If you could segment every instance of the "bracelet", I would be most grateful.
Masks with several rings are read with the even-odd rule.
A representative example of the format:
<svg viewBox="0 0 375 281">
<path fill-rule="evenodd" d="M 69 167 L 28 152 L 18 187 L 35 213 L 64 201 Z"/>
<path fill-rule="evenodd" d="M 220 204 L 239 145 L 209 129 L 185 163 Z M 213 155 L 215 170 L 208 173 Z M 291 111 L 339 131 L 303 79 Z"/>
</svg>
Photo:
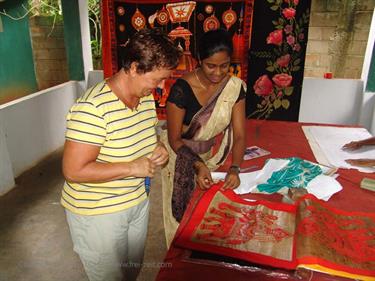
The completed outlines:
<svg viewBox="0 0 375 281">
<path fill-rule="evenodd" d="M 236 172 L 236 173 L 240 173 L 240 167 L 237 165 L 231 165 L 229 168 L 229 170 L 232 170 Z"/>
<path fill-rule="evenodd" d="M 203 161 L 198 161 L 200 160 L 196 161 L 193 165 L 193 168 L 196 174 L 197 173 L 198 173 L 199 168 L 201 165 L 205 165 Z"/>
</svg>

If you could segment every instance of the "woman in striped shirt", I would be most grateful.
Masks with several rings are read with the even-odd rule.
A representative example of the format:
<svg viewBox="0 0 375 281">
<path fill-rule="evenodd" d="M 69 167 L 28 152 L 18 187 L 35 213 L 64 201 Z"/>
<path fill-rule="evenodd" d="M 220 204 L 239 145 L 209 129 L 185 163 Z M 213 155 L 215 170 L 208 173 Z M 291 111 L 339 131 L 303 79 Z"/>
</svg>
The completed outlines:
<svg viewBox="0 0 375 281">
<path fill-rule="evenodd" d="M 152 91 L 155 87 L 164 88 L 164 82 L 178 64 L 180 53 L 169 38 L 156 29 L 151 30 L 143 29 L 131 37 L 124 49 L 122 67 L 119 72 L 88 90 L 71 108 L 67 117 L 66 139 L 63 158 L 63 172 L 66 179 L 62 193 L 61 202 L 65 209 L 75 250 L 80 257 L 90 281 L 95 280 L 111 281 L 120 280 L 135 280 L 141 266 L 147 230 L 148 216 L 148 199 L 145 187 L 145 177 L 153 177 L 156 167 L 164 165 L 168 160 L 168 153 L 163 145 L 157 141 L 155 126 L 157 121 Z"/>
</svg>

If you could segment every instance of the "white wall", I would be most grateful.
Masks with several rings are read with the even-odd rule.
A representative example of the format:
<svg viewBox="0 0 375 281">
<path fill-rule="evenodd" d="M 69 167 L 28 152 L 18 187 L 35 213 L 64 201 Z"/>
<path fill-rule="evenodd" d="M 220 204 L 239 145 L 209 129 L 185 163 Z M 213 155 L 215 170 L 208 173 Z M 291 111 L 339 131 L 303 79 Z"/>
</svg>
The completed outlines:
<svg viewBox="0 0 375 281">
<path fill-rule="evenodd" d="M 5 135 L 2 128 L 1 123 L 0 124 L 0 195 L 4 194 L 5 193 L 11 189 L 14 185 L 15 184 L 14 177 L 7 147 L 6 142 Z"/>
<path fill-rule="evenodd" d="M 0 196 L 14 187 L 14 178 L 35 165 L 46 156 L 63 146 L 66 124 L 66 115 L 68 111 L 77 98 L 84 92 L 86 83 L 85 81 L 70 81 L 60 85 L 32 94 L 20 99 L 1 105 L 0 106 Z M 103 71 L 89 71 L 88 80 L 92 85 L 100 82 L 103 78 Z"/>
<path fill-rule="evenodd" d="M 95 83 L 101 80 L 102 76 L 98 75 L 94 78 L 90 78 L 90 70 L 92 70 L 92 58 L 90 40 L 89 23 L 87 5 L 87 0 L 80 0 L 79 5 L 82 47 L 84 65 L 85 81 L 71 81 L 36 93 L 9 103 L 0 106 L 0 195 L 10 190 L 14 185 L 14 178 L 23 172 L 32 167 L 45 157 L 63 145 L 66 124 L 65 119 L 67 112 L 79 95 L 83 92 L 87 82 Z"/>
<path fill-rule="evenodd" d="M 375 101 L 375 92 L 365 91 L 363 97 L 362 104 L 363 110 L 361 111 L 360 120 L 361 124 L 365 124 L 367 128 L 370 127 L 372 134 L 375 135 L 375 111 L 374 107 Z M 363 66 L 361 78 L 364 82 L 365 86 L 369 77 L 375 75 L 374 73 L 370 73 L 371 60 L 374 59 L 373 57 L 375 42 L 375 7 L 374 9 L 370 29 Z M 365 90 L 368 87 L 364 86 Z"/>
<path fill-rule="evenodd" d="M 364 92 L 362 95 L 362 102 L 360 115 L 358 124 L 359 124 L 366 128 L 374 135 L 375 135 L 375 93 L 373 92 Z"/>
<path fill-rule="evenodd" d="M 0 116 L 2 132 L 0 135 L 0 150 L 6 149 L 8 156 L 5 152 L 0 154 L 1 172 L 0 176 L 3 172 L 4 167 L 12 167 L 13 177 L 16 177 L 28 169 L 32 167 L 43 158 L 63 145 L 65 129 L 66 124 L 65 119 L 67 112 L 78 96 L 82 91 L 80 84 L 75 81 L 70 81 L 65 83 L 0 106 Z M 0 194 L 9 188 L 1 180 L 0 185 Z"/>
<path fill-rule="evenodd" d="M 311 122 L 331 124 L 341 124 L 352 125 L 359 124 L 359 119 L 363 95 L 363 80 L 345 79 L 331 79 L 305 78 L 303 83 L 299 116 L 299 122 Z"/>
<path fill-rule="evenodd" d="M 98 83 L 104 79 L 104 74 L 102 70 L 93 70 L 89 72 L 87 83 L 87 88 L 89 88 L 93 86 Z"/>
</svg>

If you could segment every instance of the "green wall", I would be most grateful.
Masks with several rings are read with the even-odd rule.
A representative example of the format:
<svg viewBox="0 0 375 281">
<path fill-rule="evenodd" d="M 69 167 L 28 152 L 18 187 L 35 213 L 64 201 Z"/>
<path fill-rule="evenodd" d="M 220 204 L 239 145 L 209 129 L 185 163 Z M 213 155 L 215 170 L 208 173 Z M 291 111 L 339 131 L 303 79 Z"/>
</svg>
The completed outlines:
<svg viewBox="0 0 375 281">
<path fill-rule="evenodd" d="M 18 20 L 13 20 L 5 16 L 0 15 L 3 27 L 3 31 L 0 34 L 0 104 L 13 100 L 37 91 L 37 84 L 35 74 L 29 28 L 28 17 Z M 26 13 L 22 6 L 23 3 L 27 8 L 27 0 L 13 0 L 0 3 L 0 10 L 3 11 L 3 9 L 10 15 L 14 17 L 18 17 Z"/>
<path fill-rule="evenodd" d="M 85 80 L 84 71 L 82 51 L 82 44 L 80 28 L 78 0 L 62 0 L 62 9 L 64 20 L 64 38 L 65 44 L 68 63 L 69 75 L 69 80 Z"/>
<path fill-rule="evenodd" d="M 375 44 L 374 44 L 372 52 L 372 57 L 369 71 L 367 79 L 366 92 L 375 92 Z"/>
</svg>

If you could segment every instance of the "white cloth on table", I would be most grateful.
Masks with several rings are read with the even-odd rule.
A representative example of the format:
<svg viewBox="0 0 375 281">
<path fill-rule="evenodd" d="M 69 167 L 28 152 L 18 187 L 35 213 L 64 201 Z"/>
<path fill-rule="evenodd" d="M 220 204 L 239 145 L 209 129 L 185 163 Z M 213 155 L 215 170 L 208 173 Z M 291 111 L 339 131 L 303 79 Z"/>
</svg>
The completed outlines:
<svg viewBox="0 0 375 281">
<path fill-rule="evenodd" d="M 351 165 L 344 160 L 349 159 L 359 159 L 364 158 L 371 159 L 375 159 L 375 148 L 370 146 L 364 146 L 361 148 L 353 151 L 347 150 L 342 150 L 342 146 L 352 141 L 356 141 L 366 139 L 373 136 L 364 128 L 351 128 L 343 127 L 321 126 L 303 126 L 302 128 L 313 152 L 315 157 L 320 164 L 336 167 L 338 168 L 355 169 L 359 170 L 360 172 L 371 173 L 375 172 L 375 169 L 370 167 L 360 167 Z"/>
<path fill-rule="evenodd" d="M 258 193 L 260 192 L 257 188 L 258 184 L 266 183 L 268 179 L 272 176 L 272 173 L 277 171 L 283 168 L 288 164 L 289 160 L 281 159 L 269 159 L 261 170 L 251 172 L 247 173 L 240 173 L 239 175 L 241 182 L 240 186 L 233 191 L 237 194 Z M 314 195 L 319 199 L 323 200 L 328 201 L 331 196 L 341 190 L 342 190 L 342 186 L 334 177 L 323 174 L 328 171 L 329 169 L 321 166 L 323 173 L 317 176 L 308 183 L 306 187 L 307 192 Z M 219 172 L 212 172 L 211 175 L 214 181 L 224 180 L 227 173 Z M 288 188 L 289 187 L 285 187 L 278 192 L 286 195 Z"/>
</svg>

